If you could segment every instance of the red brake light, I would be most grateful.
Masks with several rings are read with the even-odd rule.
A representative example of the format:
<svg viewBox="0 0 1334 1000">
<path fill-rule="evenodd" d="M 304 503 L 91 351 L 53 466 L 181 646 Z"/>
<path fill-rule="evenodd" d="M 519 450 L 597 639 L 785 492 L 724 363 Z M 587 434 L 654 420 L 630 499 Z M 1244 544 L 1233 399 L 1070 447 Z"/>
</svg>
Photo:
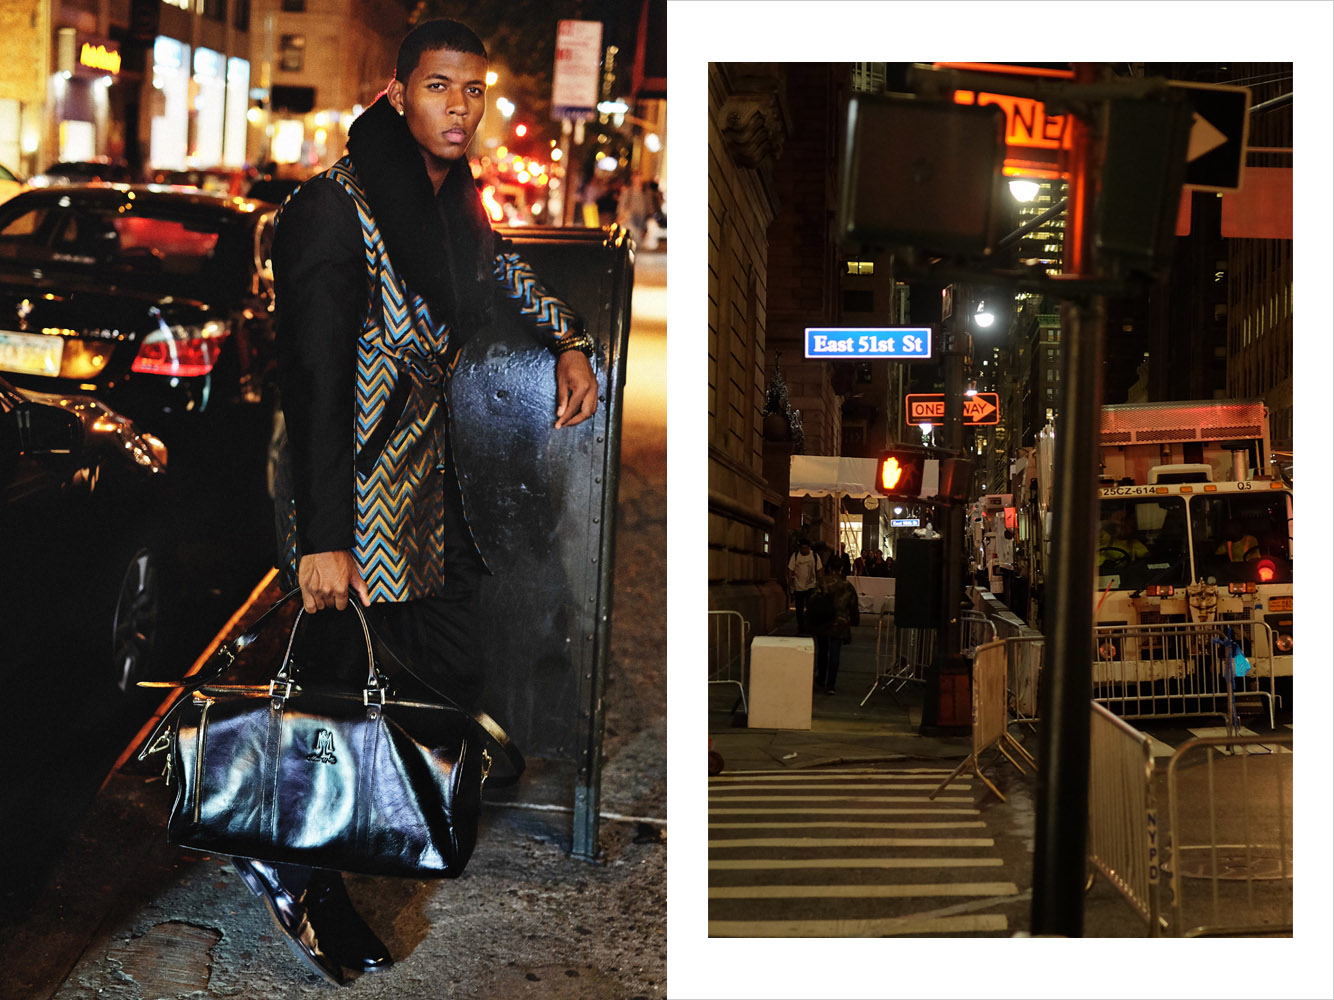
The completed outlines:
<svg viewBox="0 0 1334 1000">
<path fill-rule="evenodd" d="M 1256 570 L 1257 580 L 1261 583 L 1265 583 L 1272 582 L 1276 576 L 1276 564 L 1272 559 L 1266 558 L 1261 560 L 1257 563 Z"/>
<path fill-rule="evenodd" d="M 211 320 L 200 326 L 162 326 L 145 337 L 131 366 L 133 372 L 185 377 L 204 375 L 211 372 L 230 333 L 228 326 L 221 321 Z"/>
</svg>

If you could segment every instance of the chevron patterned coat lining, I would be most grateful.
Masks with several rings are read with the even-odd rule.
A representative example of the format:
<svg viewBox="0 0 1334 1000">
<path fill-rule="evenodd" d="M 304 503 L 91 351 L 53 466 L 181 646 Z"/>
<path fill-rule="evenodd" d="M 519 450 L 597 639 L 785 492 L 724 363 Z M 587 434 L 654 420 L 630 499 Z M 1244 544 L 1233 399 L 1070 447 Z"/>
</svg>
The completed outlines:
<svg viewBox="0 0 1334 1000">
<path fill-rule="evenodd" d="M 459 353 L 451 348 L 449 326 L 433 319 L 429 303 L 406 286 L 393 265 L 350 157 L 344 157 L 322 175 L 342 186 L 355 204 L 362 233 L 370 295 L 357 346 L 355 424 L 356 514 L 354 554 L 373 601 L 406 601 L 441 593 L 448 569 L 444 564 L 444 504 L 441 473 L 457 474 L 444 466 L 448 399 L 445 387 Z M 518 254 L 503 248 L 494 257 L 494 275 L 502 290 L 535 325 L 543 341 L 554 351 L 589 348 L 589 342 L 576 315 L 561 301 L 544 290 L 528 264 Z M 298 559 L 294 508 L 292 503 L 286 533 L 287 569 L 294 580 Z"/>
</svg>

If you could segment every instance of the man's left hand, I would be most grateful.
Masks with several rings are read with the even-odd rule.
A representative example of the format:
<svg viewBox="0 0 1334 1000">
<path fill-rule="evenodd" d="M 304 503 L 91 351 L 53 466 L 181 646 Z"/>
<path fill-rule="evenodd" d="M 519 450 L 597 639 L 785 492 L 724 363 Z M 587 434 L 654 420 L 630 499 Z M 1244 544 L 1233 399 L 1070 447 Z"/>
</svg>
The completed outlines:
<svg viewBox="0 0 1334 1000">
<path fill-rule="evenodd" d="M 598 393 L 597 381 L 588 358 L 578 350 L 568 350 L 558 356 L 556 368 L 557 403 L 555 427 L 573 426 L 591 417 L 596 412 Z"/>
</svg>

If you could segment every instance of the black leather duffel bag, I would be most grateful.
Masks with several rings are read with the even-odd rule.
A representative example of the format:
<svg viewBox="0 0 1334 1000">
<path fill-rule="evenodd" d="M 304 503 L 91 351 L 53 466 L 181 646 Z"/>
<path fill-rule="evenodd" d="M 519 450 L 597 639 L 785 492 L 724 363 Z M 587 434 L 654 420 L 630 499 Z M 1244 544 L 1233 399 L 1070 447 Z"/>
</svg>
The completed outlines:
<svg viewBox="0 0 1334 1000">
<path fill-rule="evenodd" d="M 470 714 L 453 705 L 397 699 L 377 665 L 370 627 L 355 600 L 349 602 L 359 617 L 368 660 L 366 687 L 358 692 L 301 688 L 291 652 L 304 612 L 297 614 L 280 668 L 266 685 L 219 683 L 238 653 L 253 642 L 275 611 L 300 591 L 296 589 L 279 600 L 247 633 L 219 647 L 217 668 L 207 675 L 165 685 L 183 688 L 180 696 L 146 741 L 139 759 L 165 749 L 167 781 L 176 784 L 167 837 L 177 845 L 201 851 L 366 874 L 453 878 L 462 872 L 474 848 L 482 788 L 491 768 L 488 736 L 505 752 L 516 779 L 525 763 L 499 726 L 484 713 Z"/>
</svg>

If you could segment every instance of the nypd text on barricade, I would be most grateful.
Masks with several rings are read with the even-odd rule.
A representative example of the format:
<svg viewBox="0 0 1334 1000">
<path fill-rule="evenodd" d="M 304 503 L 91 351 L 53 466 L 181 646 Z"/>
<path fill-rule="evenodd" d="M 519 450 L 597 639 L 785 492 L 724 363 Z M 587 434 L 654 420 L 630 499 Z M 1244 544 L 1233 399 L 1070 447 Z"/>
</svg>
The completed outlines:
<svg viewBox="0 0 1334 1000">
<path fill-rule="evenodd" d="M 898 359 L 929 359 L 931 355 L 931 329 L 927 327 L 893 327 L 887 328 L 806 328 L 805 353 L 806 358 L 875 358 Z"/>
</svg>

